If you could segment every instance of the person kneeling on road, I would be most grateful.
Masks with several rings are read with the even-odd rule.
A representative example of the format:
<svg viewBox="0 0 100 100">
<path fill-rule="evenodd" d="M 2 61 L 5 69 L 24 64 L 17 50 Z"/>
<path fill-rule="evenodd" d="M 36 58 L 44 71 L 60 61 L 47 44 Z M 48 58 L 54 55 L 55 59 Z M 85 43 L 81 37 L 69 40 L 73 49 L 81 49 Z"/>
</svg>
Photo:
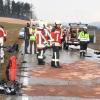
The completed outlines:
<svg viewBox="0 0 100 100">
<path fill-rule="evenodd" d="M 30 42 L 30 54 L 32 54 L 32 49 L 34 43 L 34 54 L 36 54 L 36 34 L 35 34 L 37 30 L 36 27 L 36 25 L 32 25 L 32 28 L 30 28 L 30 40 L 29 38 Z"/>
</svg>

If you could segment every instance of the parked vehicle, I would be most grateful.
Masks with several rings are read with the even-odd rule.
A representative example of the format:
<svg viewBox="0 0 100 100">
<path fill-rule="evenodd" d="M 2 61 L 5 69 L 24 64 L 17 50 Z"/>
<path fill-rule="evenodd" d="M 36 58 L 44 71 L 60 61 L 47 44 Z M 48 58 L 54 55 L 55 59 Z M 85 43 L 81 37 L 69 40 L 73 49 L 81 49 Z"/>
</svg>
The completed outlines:
<svg viewBox="0 0 100 100">
<path fill-rule="evenodd" d="M 87 27 L 88 31 L 89 32 L 91 37 L 90 38 L 91 41 L 89 41 L 93 43 L 95 40 L 95 30 L 89 30 L 88 28 L 88 24 L 76 23 L 69 23 L 68 27 L 67 28 L 67 32 L 65 41 L 66 43 L 66 49 L 68 49 L 70 45 L 79 46 L 80 44 L 78 38 L 79 32 L 83 29 Z"/>
<path fill-rule="evenodd" d="M 19 32 L 19 38 L 23 39 L 24 37 L 24 28 L 21 28 Z"/>
</svg>

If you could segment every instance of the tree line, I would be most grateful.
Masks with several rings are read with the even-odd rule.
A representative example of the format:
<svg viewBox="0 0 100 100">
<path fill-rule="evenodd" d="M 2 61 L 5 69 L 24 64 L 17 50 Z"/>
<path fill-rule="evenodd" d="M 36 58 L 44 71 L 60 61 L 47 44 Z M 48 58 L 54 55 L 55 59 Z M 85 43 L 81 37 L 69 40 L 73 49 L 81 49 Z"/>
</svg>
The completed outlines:
<svg viewBox="0 0 100 100">
<path fill-rule="evenodd" d="M 30 19 L 31 18 L 36 19 L 36 15 L 34 13 L 33 9 L 33 5 L 28 3 L 20 2 L 21 1 L 16 2 L 13 0 L 14 1 L 10 0 L 7 0 L 3 1 L 5 0 L 0 0 L 0 16 L 5 17 L 10 17 L 24 19 Z"/>
</svg>

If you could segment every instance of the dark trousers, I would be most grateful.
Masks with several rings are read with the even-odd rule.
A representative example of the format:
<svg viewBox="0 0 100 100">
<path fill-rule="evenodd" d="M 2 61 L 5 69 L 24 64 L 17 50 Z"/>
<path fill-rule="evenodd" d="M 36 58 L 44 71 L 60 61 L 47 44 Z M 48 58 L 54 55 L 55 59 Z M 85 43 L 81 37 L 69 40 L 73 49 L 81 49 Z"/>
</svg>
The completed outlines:
<svg viewBox="0 0 100 100">
<path fill-rule="evenodd" d="M 36 53 L 36 42 L 34 41 L 30 41 L 30 52 L 32 55 L 32 45 L 34 45 L 34 53 Z"/>
<path fill-rule="evenodd" d="M 57 67 L 55 68 L 59 67 L 59 48 L 60 50 L 59 46 L 54 46 L 52 47 L 53 49 L 53 54 L 51 64 L 52 67 Z"/>
<path fill-rule="evenodd" d="M 45 64 L 44 59 L 44 55 L 45 49 L 38 49 L 37 60 L 38 58 L 38 64 L 40 65 Z"/>
<path fill-rule="evenodd" d="M 80 50 L 87 50 L 88 43 L 86 42 L 80 42 Z"/>
<path fill-rule="evenodd" d="M 27 53 L 28 45 L 29 47 L 29 40 L 27 38 L 25 41 L 25 53 Z"/>
</svg>

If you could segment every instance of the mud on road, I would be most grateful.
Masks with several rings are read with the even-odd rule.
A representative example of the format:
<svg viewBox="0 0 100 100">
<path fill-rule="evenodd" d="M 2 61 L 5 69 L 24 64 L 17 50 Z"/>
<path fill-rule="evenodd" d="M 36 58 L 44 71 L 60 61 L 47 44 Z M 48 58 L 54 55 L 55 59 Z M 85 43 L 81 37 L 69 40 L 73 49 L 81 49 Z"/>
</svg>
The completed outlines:
<svg viewBox="0 0 100 100">
<path fill-rule="evenodd" d="M 43 67 L 43 65 L 37 65 L 37 61 L 36 56 L 35 54 L 29 55 L 31 54 L 25 54 L 24 57 L 23 61 L 25 61 L 25 63 L 23 63 L 20 69 L 21 73 L 20 77 L 20 81 L 23 82 L 22 95 L 35 96 L 58 96 L 73 97 L 92 98 L 100 98 L 100 72 L 99 67 L 100 69 L 100 64 L 99 57 L 97 61 L 93 55 L 93 58 L 80 59 L 79 54 L 79 53 L 77 50 L 73 51 L 60 51 L 60 62 L 61 68 L 56 69 L 51 67 L 50 65 L 52 54 L 52 50 L 47 50 L 45 54 L 46 56 L 46 60 L 45 58 L 46 63 Z M 88 53 L 89 55 L 92 53 Z M 74 99 L 77 100 L 79 99 Z M 80 98 L 79 100 L 81 100 Z"/>
<path fill-rule="evenodd" d="M 50 64 L 51 62 L 52 54 L 52 50 L 47 50 L 45 54 L 46 56 L 46 60 L 45 58 L 46 64 L 44 65 L 37 65 L 37 61 L 36 54 L 24 54 L 23 51 L 24 44 L 19 51 L 19 53 L 17 59 L 17 80 L 23 84 L 23 86 L 20 92 L 22 96 L 19 95 L 15 96 L 8 96 L 8 97 L 3 95 L 1 96 L 2 98 L 4 97 L 6 98 L 2 100 L 8 100 L 7 98 L 13 99 L 16 100 L 93 100 L 99 100 L 100 98 L 100 58 L 98 58 L 92 54 L 93 57 L 88 58 L 87 56 L 85 59 L 80 59 L 79 55 L 79 51 L 75 50 L 64 51 L 60 51 L 60 64 L 61 68 L 52 68 Z M 91 55 L 91 51 L 87 54 Z"/>
</svg>

